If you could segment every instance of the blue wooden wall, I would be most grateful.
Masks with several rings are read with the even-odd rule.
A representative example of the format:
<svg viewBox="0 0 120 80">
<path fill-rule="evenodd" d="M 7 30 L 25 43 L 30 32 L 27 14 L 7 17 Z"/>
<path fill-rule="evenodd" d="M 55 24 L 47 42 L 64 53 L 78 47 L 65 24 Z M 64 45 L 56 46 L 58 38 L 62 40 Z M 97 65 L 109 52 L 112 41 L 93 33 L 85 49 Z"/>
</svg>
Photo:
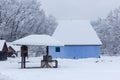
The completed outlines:
<svg viewBox="0 0 120 80">
<path fill-rule="evenodd" d="M 97 46 L 93 45 L 94 46 L 66 46 L 60 47 L 60 52 L 56 52 L 56 47 L 51 47 L 53 46 L 49 47 L 49 54 L 52 55 L 53 58 L 70 58 L 71 59 L 76 58 L 74 59 L 83 58 L 99 58 L 100 56 L 100 46 L 98 45 L 99 46 L 95 45 Z"/>
</svg>

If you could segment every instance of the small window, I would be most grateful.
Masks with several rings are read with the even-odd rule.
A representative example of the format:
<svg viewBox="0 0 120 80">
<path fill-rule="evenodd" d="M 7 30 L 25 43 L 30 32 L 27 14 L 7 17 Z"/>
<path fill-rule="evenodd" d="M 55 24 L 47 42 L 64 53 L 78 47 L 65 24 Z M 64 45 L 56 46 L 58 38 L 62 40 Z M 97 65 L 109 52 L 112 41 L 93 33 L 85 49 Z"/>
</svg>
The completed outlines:
<svg viewBox="0 0 120 80">
<path fill-rule="evenodd" d="M 60 52 L 60 47 L 56 47 L 55 51 L 58 52 Z"/>
</svg>

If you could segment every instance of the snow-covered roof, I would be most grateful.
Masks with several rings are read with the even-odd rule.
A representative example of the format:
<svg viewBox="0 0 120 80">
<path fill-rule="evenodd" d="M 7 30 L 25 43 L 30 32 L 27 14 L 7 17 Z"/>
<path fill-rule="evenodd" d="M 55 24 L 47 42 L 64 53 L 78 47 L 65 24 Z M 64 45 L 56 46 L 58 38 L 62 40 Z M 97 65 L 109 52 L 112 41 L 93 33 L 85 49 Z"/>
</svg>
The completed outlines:
<svg viewBox="0 0 120 80">
<path fill-rule="evenodd" d="M 0 51 L 2 51 L 4 44 L 6 41 L 4 40 L 0 40 Z"/>
<path fill-rule="evenodd" d="M 100 45 L 102 44 L 95 31 L 92 27 L 89 20 L 59 20 L 58 23 L 59 24 L 53 35 L 53 37 L 62 42 L 63 43 L 65 44 L 63 45 Z"/>
<path fill-rule="evenodd" d="M 63 44 L 54 38 L 48 35 L 37 35 L 33 34 L 35 35 L 30 35 L 26 37 L 19 39 L 15 41 L 13 41 L 13 44 L 20 45 L 39 45 L 52 46 L 63 46 Z"/>
<path fill-rule="evenodd" d="M 10 47 L 11 47 L 16 51 L 20 51 L 20 47 L 22 46 L 17 46 L 12 44 L 12 42 L 7 42 L 7 46 Z"/>
</svg>

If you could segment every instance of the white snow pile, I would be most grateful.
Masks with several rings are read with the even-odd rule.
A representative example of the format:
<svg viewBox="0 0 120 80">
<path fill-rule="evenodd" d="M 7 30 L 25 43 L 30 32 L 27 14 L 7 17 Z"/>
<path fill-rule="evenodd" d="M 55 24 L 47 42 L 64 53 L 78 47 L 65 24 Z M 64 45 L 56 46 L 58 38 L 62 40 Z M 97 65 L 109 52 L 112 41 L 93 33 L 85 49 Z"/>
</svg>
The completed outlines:
<svg viewBox="0 0 120 80">
<path fill-rule="evenodd" d="M 6 61 L 0 61 L 0 80 L 11 80 L 11 77 L 14 80 L 120 80 L 120 57 L 103 57 L 99 59 L 92 58 L 90 59 L 57 59 L 59 64 L 58 67 L 59 68 L 34 68 L 24 69 L 20 69 L 20 63 L 18 63 L 22 60 L 19 58 L 10 58 Z M 31 57 L 27 59 L 27 67 L 38 67 L 40 66 L 40 62 L 42 58 L 38 57 Z"/>
</svg>

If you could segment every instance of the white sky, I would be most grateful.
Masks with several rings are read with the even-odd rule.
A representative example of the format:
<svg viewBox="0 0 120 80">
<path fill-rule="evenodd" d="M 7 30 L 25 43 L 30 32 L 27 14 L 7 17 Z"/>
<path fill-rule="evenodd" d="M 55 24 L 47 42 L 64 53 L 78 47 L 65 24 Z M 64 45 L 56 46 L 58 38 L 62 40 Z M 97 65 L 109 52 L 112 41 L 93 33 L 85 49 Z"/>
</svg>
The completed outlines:
<svg viewBox="0 0 120 80">
<path fill-rule="evenodd" d="M 119 7 L 120 5 L 120 0 L 40 0 L 42 1 L 41 5 L 42 3 L 42 6 L 46 12 L 47 14 L 51 14 L 57 18 L 58 19 L 97 19 L 99 17 L 105 17 L 109 12 L 115 8 Z"/>
</svg>

